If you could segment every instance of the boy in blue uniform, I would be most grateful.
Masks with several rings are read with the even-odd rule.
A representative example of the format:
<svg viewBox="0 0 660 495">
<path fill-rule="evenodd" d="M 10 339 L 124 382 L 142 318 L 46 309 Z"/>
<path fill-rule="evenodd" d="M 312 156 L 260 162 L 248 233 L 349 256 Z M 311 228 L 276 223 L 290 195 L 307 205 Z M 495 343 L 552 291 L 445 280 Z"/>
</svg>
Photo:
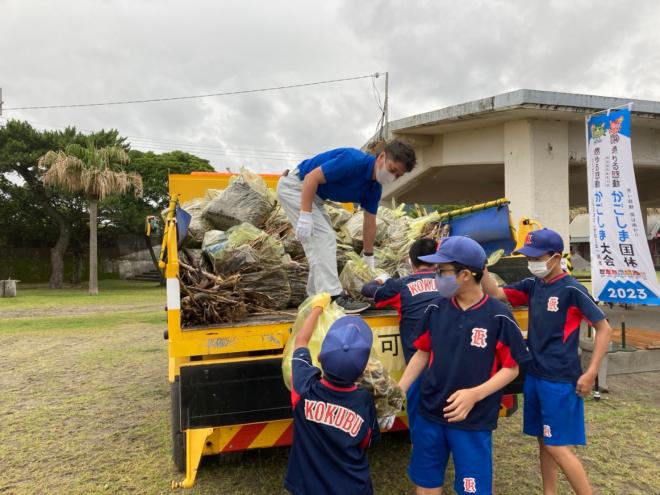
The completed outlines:
<svg viewBox="0 0 660 495">
<path fill-rule="evenodd" d="M 356 316 L 342 317 L 333 323 L 323 341 L 319 358 L 323 371 L 314 366 L 307 346 L 319 316 L 330 303 L 330 295 L 326 293 L 315 296 L 312 310 L 296 338 L 292 362 L 292 373 L 293 439 L 285 482 L 285 487 L 294 495 L 330 495 L 339 493 L 349 495 L 371 495 L 373 491 L 366 452 L 366 448 L 380 436 L 373 399 L 367 390 L 356 387 L 355 383 L 366 367 L 370 352 L 373 338 L 371 330 L 364 320 Z"/>
<path fill-rule="evenodd" d="M 443 239 L 436 254 L 419 258 L 424 262 L 436 264 L 436 287 L 441 298 L 429 306 L 422 321 L 422 333 L 415 342 L 416 351 L 399 382 L 405 392 L 425 368 L 413 439 L 413 448 L 408 474 L 417 487 L 417 495 L 441 495 L 449 454 L 453 456 L 455 468 L 455 491 L 460 494 L 492 494 L 492 430 L 496 428 L 502 389 L 518 375 L 519 364 L 528 361 L 529 357 L 520 329 L 504 304 L 483 294 L 479 282 L 485 266 L 486 256 L 484 250 L 472 239 L 459 236 Z"/>
<path fill-rule="evenodd" d="M 556 494 L 558 467 L 563 471 L 575 492 L 580 495 L 593 493 L 585 471 L 570 445 L 586 445 L 583 398 L 593 389 L 600 364 L 608 348 L 611 332 L 611 328 L 604 314 L 581 284 L 561 268 L 563 241 L 558 233 L 549 229 L 540 229 L 529 233 L 522 248 L 517 251 L 527 257 L 529 269 L 534 276 L 500 289 L 491 277 L 484 277 L 483 286 L 487 293 L 501 300 L 507 300 L 514 306 L 529 306 L 528 344 L 532 359 L 528 368 L 524 386 L 524 433 L 537 437 L 540 451 L 540 463 L 545 495 Z M 595 346 L 588 370 L 582 374 L 578 353 L 580 323 L 585 318 L 596 330 Z"/>
<path fill-rule="evenodd" d="M 406 366 L 416 351 L 414 343 L 420 322 L 428 305 L 439 297 L 435 286 L 435 271 L 431 265 L 421 261 L 420 257 L 434 254 L 437 248 L 437 242 L 432 239 L 419 239 L 412 244 L 409 251 L 410 263 L 414 272 L 406 277 L 396 279 L 390 278 L 384 282 L 374 281 L 365 285 L 361 292 L 365 297 L 374 298 L 376 308 L 393 307 L 398 311 L 400 320 L 399 329 Z M 408 418 L 408 424 L 412 439 L 414 425 L 417 408 L 421 379 L 421 375 L 409 388 L 406 395 L 406 406 Z"/>
<path fill-rule="evenodd" d="M 296 237 L 302 244 L 310 267 L 307 288 L 308 295 L 328 292 L 347 313 L 356 313 L 367 309 L 370 305 L 349 299 L 342 291 L 337 272 L 336 245 L 336 235 L 329 218 L 323 207 L 324 200 L 357 203 L 364 209 L 363 232 L 363 256 L 366 263 L 373 269 L 375 264 L 373 251 L 376 229 L 376 217 L 383 186 L 389 184 L 414 168 L 416 161 L 415 152 L 410 146 L 400 141 L 392 140 L 377 157 L 352 148 L 341 148 L 328 151 L 301 162 L 295 170 L 282 176 L 278 183 L 277 194 L 284 211 L 295 230 Z"/>
</svg>

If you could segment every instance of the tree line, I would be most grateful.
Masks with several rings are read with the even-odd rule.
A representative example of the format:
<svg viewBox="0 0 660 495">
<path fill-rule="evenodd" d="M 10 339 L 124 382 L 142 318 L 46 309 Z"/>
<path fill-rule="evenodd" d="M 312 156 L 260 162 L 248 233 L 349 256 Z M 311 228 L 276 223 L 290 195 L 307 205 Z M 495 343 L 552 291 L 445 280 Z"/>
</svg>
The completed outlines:
<svg viewBox="0 0 660 495">
<path fill-rule="evenodd" d="M 189 173 L 195 171 L 214 171 L 208 161 L 185 152 L 175 151 L 161 154 L 132 150 L 129 141 L 115 130 L 104 130 L 86 134 L 73 127 L 55 131 L 35 129 L 26 121 L 10 120 L 0 128 L 0 246 L 19 245 L 46 246 L 50 248 L 50 272 L 49 288 L 62 288 L 64 280 L 64 259 L 68 255 L 79 261 L 74 269 L 80 271 L 84 251 L 90 250 L 90 293 L 96 293 L 96 230 L 102 238 L 110 239 L 122 234 L 143 235 L 146 216 L 156 214 L 168 206 L 168 173 Z"/>
</svg>

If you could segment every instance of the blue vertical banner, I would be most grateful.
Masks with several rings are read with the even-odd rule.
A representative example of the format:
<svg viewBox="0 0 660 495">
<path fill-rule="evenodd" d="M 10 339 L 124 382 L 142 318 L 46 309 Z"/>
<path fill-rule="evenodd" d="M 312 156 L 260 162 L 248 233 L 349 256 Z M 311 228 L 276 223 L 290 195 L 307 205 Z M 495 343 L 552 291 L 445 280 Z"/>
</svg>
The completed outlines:
<svg viewBox="0 0 660 495">
<path fill-rule="evenodd" d="M 589 116 L 586 120 L 588 187 L 589 203 L 592 291 L 596 300 L 618 303 L 660 305 L 660 288 L 650 253 L 641 211 L 634 173 L 631 143 L 631 113 L 629 107 Z"/>
</svg>

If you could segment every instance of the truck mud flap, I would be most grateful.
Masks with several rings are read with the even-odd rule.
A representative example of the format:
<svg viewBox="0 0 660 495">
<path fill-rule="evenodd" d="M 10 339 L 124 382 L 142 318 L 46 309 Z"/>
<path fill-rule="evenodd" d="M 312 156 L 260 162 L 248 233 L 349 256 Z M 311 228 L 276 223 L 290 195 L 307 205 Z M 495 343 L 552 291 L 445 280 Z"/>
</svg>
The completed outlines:
<svg viewBox="0 0 660 495">
<path fill-rule="evenodd" d="M 182 366 L 180 370 L 181 398 L 181 419 L 182 429 L 220 426 L 270 421 L 291 418 L 292 414 L 290 393 L 283 383 L 282 374 L 282 358 L 274 358 L 228 363 L 221 363 L 205 365 Z"/>
</svg>

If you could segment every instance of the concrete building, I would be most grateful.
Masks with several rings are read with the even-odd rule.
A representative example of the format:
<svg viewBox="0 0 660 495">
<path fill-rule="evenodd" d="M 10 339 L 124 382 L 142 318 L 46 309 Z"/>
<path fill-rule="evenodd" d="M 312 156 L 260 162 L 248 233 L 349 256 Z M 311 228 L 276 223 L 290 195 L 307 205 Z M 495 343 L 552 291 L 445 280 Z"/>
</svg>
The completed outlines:
<svg viewBox="0 0 660 495">
<path fill-rule="evenodd" d="M 412 173 L 406 175 L 384 190 L 383 197 L 409 203 L 456 203 L 482 201 L 505 197 L 510 200 L 514 223 L 523 215 L 538 219 L 543 225 L 559 231 L 569 246 L 569 207 L 587 206 L 585 115 L 633 101 L 632 134 L 633 157 L 638 190 L 643 211 L 648 207 L 660 207 L 660 102 L 529 90 L 523 89 L 393 121 L 388 124 L 388 136 L 404 139 L 415 148 L 419 164 Z"/>
</svg>

